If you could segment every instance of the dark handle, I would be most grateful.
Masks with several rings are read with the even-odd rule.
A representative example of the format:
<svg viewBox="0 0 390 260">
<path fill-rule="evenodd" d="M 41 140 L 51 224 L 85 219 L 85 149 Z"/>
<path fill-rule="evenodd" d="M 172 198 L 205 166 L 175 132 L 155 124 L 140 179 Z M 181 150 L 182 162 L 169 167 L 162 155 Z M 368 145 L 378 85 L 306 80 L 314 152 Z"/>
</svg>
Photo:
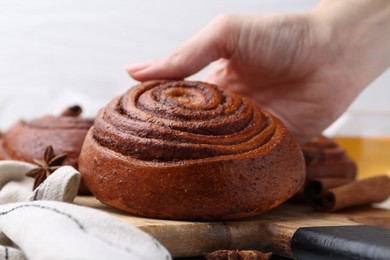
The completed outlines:
<svg viewBox="0 0 390 260">
<path fill-rule="evenodd" d="M 342 226 L 320 227 L 307 227 L 298 229 L 293 236 L 291 245 L 293 254 L 297 259 L 310 260 L 314 259 L 318 260 L 333 259 L 365 259 L 390 260 L 390 231 L 382 228 L 364 225 L 357 225 L 355 226 Z"/>
</svg>

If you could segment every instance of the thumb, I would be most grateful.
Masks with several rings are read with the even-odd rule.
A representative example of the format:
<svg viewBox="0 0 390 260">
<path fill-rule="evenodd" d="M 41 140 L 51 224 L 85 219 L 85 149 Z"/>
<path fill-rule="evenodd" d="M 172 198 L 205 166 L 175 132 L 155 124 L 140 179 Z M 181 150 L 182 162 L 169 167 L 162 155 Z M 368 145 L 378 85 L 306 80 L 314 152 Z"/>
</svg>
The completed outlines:
<svg viewBox="0 0 390 260">
<path fill-rule="evenodd" d="M 133 64 L 126 67 L 128 74 L 136 80 L 143 81 L 153 79 L 180 79 L 191 75 L 199 71 L 212 62 L 222 57 L 229 58 L 233 52 L 235 40 L 239 33 L 239 27 L 237 23 L 236 15 L 223 15 L 216 18 L 202 30 L 191 38 L 180 47 L 168 55 L 152 62 L 140 64 Z"/>
</svg>

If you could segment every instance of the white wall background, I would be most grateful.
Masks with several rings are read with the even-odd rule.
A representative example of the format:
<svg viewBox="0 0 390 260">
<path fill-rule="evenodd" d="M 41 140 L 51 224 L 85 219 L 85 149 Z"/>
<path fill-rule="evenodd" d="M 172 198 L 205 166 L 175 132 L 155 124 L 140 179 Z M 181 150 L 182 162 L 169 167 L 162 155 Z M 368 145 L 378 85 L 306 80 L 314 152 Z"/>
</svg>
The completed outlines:
<svg viewBox="0 0 390 260">
<path fill-rule="evenodd" d="M 202 0 L 171 0 L 157 1 L 145 0 L 141 1 L 121 0 L 0 0 L 0 129 L 4 130 L 21 117 L 27 119 L 49 113 L 59 113 L 64 107 L 77 103 L 82 104 L 87 115 L 93 115 L 104 105 L 115 96 L 120 94 L 136 83 L 124 72 L 124 65 L 128 63 L 147 61 L 161 56 L 171 51 L 203 27 L 216 15 L 224 13 L 238 13 L 300 11 L 310 10 L 319 2 L 315 0 L 223 0 L 218 1 Z M 382 113 L 390 115 L 390 72 L 388 71 L 366 90 L 351 107 L 349 113 Z M 202 73 L 192 78 L 201 79 Z"/>
</svg>

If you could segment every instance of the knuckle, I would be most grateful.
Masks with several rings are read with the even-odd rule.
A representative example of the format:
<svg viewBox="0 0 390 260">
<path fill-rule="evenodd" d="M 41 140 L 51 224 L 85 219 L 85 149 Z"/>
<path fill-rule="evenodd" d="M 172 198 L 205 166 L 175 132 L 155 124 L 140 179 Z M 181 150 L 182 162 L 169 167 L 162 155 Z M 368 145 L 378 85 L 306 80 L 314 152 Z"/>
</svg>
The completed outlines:
<svg viewBox="0 0 390 260">
<path fill-rule="evenodd" d="M 211 42 L 214 42 L 214 46 L 218 46 L 219 53 L 218 56 L 223 57 L 229 57 L 233 51 L 237 36 L 240 32 L 239 26 L 240 20 L 239 15 L 231 14 L 223 14 L 216 17 L 211 23 L 209 28 L 211 33 L 210 32 L 211 38 Z"/>
<path fill-rule="evenodd" d="M 221 14 L 223 15 L 219 15 L 212 20 L 211 25 L 212 28 L 217 31 L 224 31 L 222 32 L 230 31 L 237 21 L 237 15 L 231 14 Z"/>
</svg>

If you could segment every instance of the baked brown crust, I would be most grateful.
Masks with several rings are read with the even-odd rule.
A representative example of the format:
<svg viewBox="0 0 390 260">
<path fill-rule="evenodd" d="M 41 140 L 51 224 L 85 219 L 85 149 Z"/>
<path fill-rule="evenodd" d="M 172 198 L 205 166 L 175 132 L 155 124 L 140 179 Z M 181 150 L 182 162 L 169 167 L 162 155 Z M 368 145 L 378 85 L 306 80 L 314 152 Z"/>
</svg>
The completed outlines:
<svg viewBox="0 0 390 260">
<path fill-rule="evenodd" d="M 321 178 L 343 178 L 352 180 L 356 178 L 357 170 L 356 162 L 351 159 L 344 148 L 339 145 L 332 139 L 325 136 L 321 135 L 313 138 L 302 146 L 303 153 L 305 158 L 306 166 L 306 180 L 311 180 Z"/>
<path fill-rule="evenodd" d="M 100 111 L 85 140 L 80 156 L 79 167 L 84 183 L 98 199 L 104 203 L 137 215 L 157 218 L 202 220 L 243 218 L 257 215 L 278 205 L 286 200 L 299 190 L 304 181 L 304 161 L 301 151 L 293 137 L 288 133 L 279 120 L 268 113 L 259 109 L 254 103 L 233 93 L 202 82 L 174 81 L 149 81 L 132 88 L 124 95 L 116 98 Z"/>
<path fill-rule="evenodd" d="M 41 159 L 44 152 L 48 146 L 52 146 L 56 154 L 66 154 L 67 156 L 62 165 L 70 165 L 78 169 L 78 158 L 87 132 L 93 123 L 93 119 L 89 118 L 83 118 L 78 116 L 81 112 L 81 110 L 74 115 L 70 114 L 64 114 L 70 110 L 68 109 L 60 116 L 46 116 L 29 121 L 20 121 L 6 131 L 0 139 L 0 160 L 16 160 L 28 162 L 33 162 L 34 159 Z M 81 186 L 80 194 L 87 194 L 87 190 Z M 75 105 L 72 109 L 82 109 Z"/>
<path fill-rule="evenodd" d="M 33 159 L 40 159 L 48 145 L 52 145 L 54 150 L 58 154 L 68 154 L 63 164 L 77 167 L 78 163 L 78 158 L 85 136 L 94 121 L 80 118 L 63 117 L 45 116 L 45 117 L 33 120 L 29 122 L 21 121 L 16 124 L 7 131 L 1 140 L 1 148 L 0 159 L 11 159 L 29 162 L 33 162 Z"/>
</svg>

